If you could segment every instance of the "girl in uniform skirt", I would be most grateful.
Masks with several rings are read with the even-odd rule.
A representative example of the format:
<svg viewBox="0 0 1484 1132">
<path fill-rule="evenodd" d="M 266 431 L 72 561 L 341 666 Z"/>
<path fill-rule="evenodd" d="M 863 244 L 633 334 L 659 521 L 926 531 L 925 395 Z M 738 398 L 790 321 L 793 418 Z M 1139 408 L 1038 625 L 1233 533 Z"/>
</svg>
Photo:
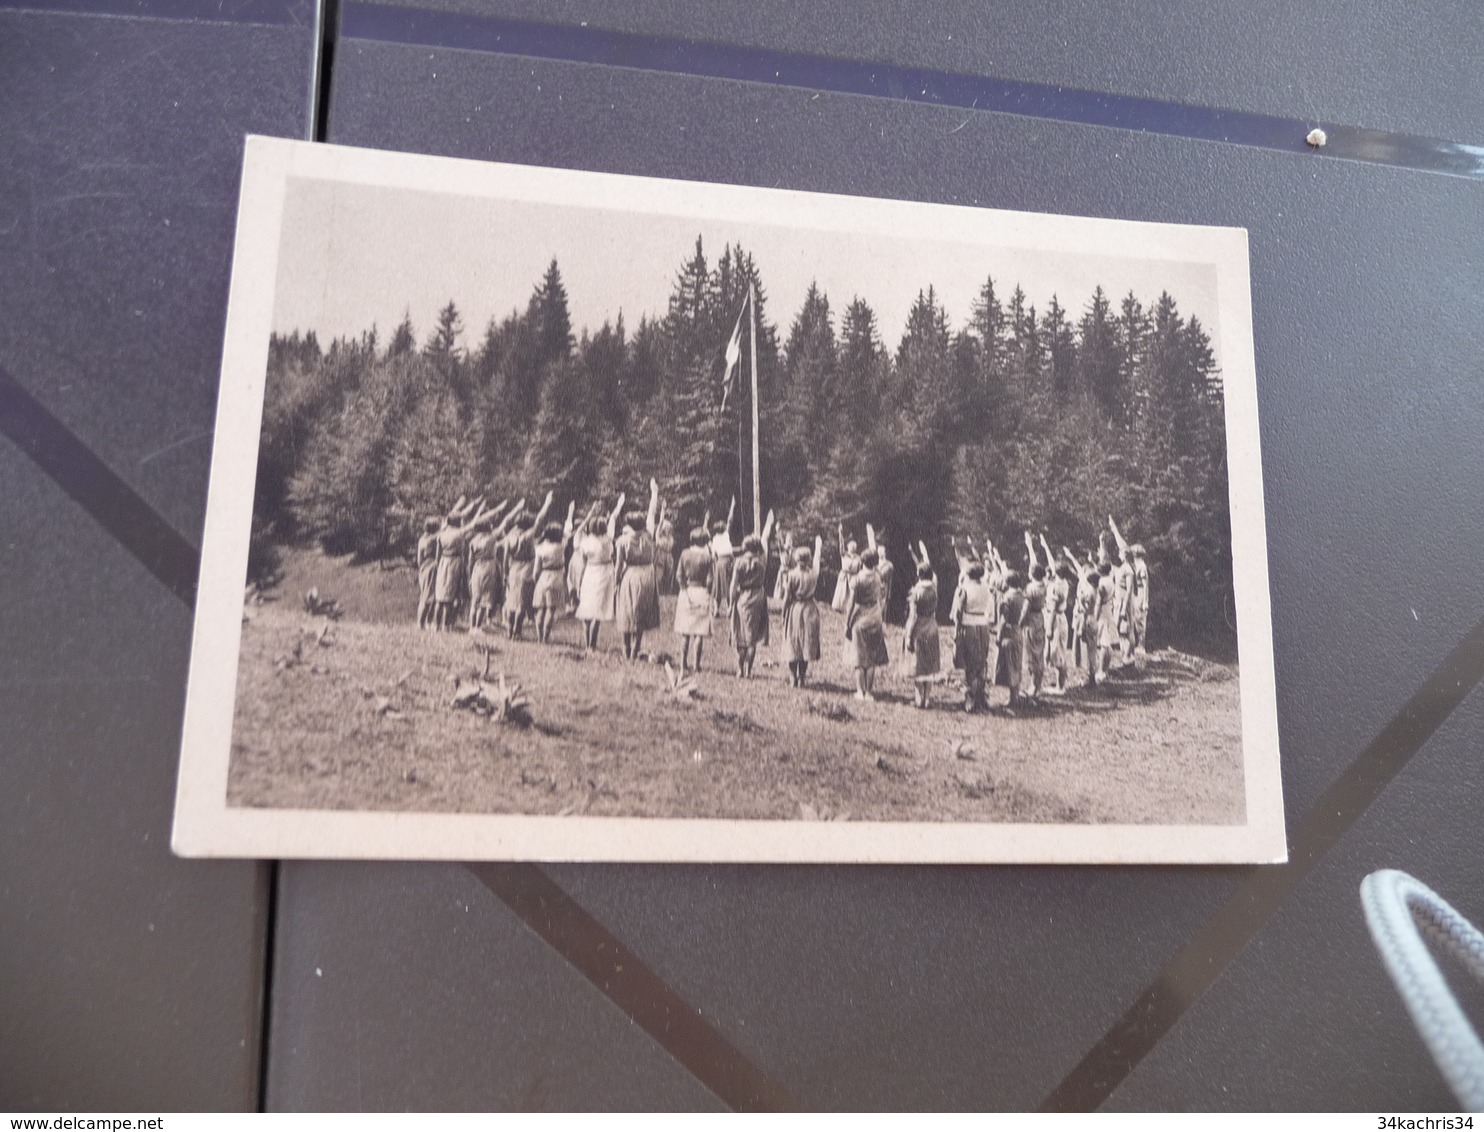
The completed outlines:
<svg viewBox="0 0 1484 1132">
<path fill-rule="evenodd" d="M 1024 624 L 1027 618 L 1027 600 L 1024 592 L 1025 578 L 1017 571 L 1011 571 L 1005 579 L 1005 590 L 1000 599 L 1000 648 L 1003 659 L 1006 679 L 1010 693 L 1009 703 L 1012 708 L 1019 705 L 1021 684 L 1025 663 L 1025 643 Z"/>
<path fill-rule="evenodd" d="M 1040 545 L 1045 555 L 1047 574 L 1047 591 L 1043 613 L 1046 631 L 1045 646 L 1045 663 L 1048 670 L 1057 674 L 1057 690 L 1066 691 L 1067 608 L 1069 588 L 1064 567 L 1060 566 L 1043 533 L 1040 537 Z"/>
<path fill-rule="evenodd" d="M 555 621 L 565 610 L 568 604 L 566 548 L 573 535 L 574 506 L 570 502 L 565 524 L 550 523 L 544 528 L 534 553 L 533 607 L 536 613 L 537 640 L 548 644 Z"/>
<path fill-rule="evenodd" d="M 471 630 L 483 624 L 492 610 L 499 577 L 498 556 L 500 537 L 494 533 L 492 516 L 486 516 L 474 523 L 474 532 L 469 541 L 469 562 L 470 626 Z"/>
<path fill-rule="evenodd" d="M 501 577 L 500 556 L 502 541 L 514 517 L 513 510 L 496 526 L 496 520 L 507 508 L 509 501 L 504 501 L 474 524 L 476 532 L 470 541 L 469 550 L 470 629 L 477 628 L 489 622 L 494 615 L 495 605 L 499 601 Z"/>
<path fill-rule="evenodd" d="M 476 504 L 456 505 L 436 537 L 437 559 L 434 588 L 435 610 L 435 629 L 439 631 L 454 628 L 458 607 L 464 597 L 466 580 L 465 557 L 470 531 L 464 526 Z"/>
<path fill-rule="evenodd" d="M 766 561 L 763 553 L 764 541 L 756 535 L 749 535 L 743 541 L 741 554 L 734 563 L 729 595 L 731 607 L 732 636 L 738 659 L 738 677 L 745 679 L 751 678 L 757 647 L 769 641 L 769 615 L 766 591 Z"/>
<path fill-rule="evenodd" d="M 542 507 L 534 517 L 522 511 L 516 518 L 514 527 L 503 544 L 506 580 L 504 608 L 507 635 L 512 640 L 518 639 L 533 608 L 534 586 L 535 530 L 543 525 L 551 506 L 553 495 L 548 491 Z"/>
<path fill-rule="evenodd" d="M 1111 561 L 1104 560 L 1098 565 L 1096 611 L 1093 621 L 1096 633 L 1096 654 L 1095 667 L 1097 678 L 1102 681 L 1108 674 L 1113 652 L 1120 647 L 1119 616 L 1119 595 Z"/>
<path fill-rule="evenodd" d="M 964 671 L 965 687 L 964 711 L 969 712 L 987 710 L 986 679 L 991 650 L 990 625 L 993 594 L 985 579 L 985 568 L 982 561 L 970 559 L 961 563 L 961 571 L 952 606 L 951 616 L 955 631 L 954 665 Z"/>
<path fill-rule="evenodd" d="M 436 607 L 435 588 L 438 555 L 437 536 L 442 522 L 437 517 L 430 517 L 425 521 L 424 530 L 417 543 L 416 560 L 418 575 L 418 624 L 420 628 L 426 629 L 432 626 Z"/>
<path fill-rule="evenodd" d="M 820 637 L 820 615 L 815 597 L 819 575 L 818 565 L 823 541 L 816 536 L 813 553 L 805 546 L 792 551 L 793 567 L 782 572 L 782 610 L 785 644 L 792 685 L 798 688 L 805 685 L 809 663 L 819 660 L 821 654 Z"/>
<path fill-rule="evenodd" d="M 909 592 L 907 602 L 908 611 L 903 644 L 904 650 L 914 658 L 912 673 L 915 688 L 914 703 L 919 708 L 928 708 L 931 682 L 940 670 L 940 638 L 936 619 L 939 599 L 936 577 L 924 544 L 920 544 L 922 558 L 909 546 L 916 569 L 917 581 Z"/>
<path fill-rule="evenodd" d="M 844 613 L 847 608 L 851 585 L 855 576 L 861 568 L 861 561 L 858 544 L 854 539 L 846 541 L 842 523 L 837 528 L 837 541 L 841 562 L 840 572 L 837 576 L 831 603 L 832 608 L 837 612 Z"/>
<path fill-rule="evenodd" d="M 656 480 L 651 479 L 649 512 L 631 512 L 626 520 L 628 528 L 616 542 L 616 574 L 618 583 L 617 614 L 618 626 L 623 635 L 625 656 L 629 659 L 637 659 L 641 653 L 643 633 L 660 627 L 660 615 L 654 563 L 655 546 L 652 532 L 657 522 L 658 486 Z"/>
<path fill-rule="evenodd" d="M 1072 597 L 1072 613 L 1071 632 L 1073 651 L 1072 666 L 1078 668 L 1087 667 L 1090 682 L 1095 684 L 1095 669 L 1089 656 L 1095 652 L 1095 633 L 1091 633 L 1089 627 L 1092 623 L 1096 602 L 1096 571 L 1092 559 L 1084 566 L 1065 545 L 1062 552 L 1070 564 L 1077 585 Z"/>
<path fill-rule="evenodd" d="M 695 651 L 695 670 L 700 671 L 704 641 L 712 632 L 712 583 L 715 567 L 715 560 L 709 548 L 709 535 L 704 525 L 691 530 L 689 547 L 681 553 L 676 572 L 678 591 L 673 631 L 683 639 L 682 670 L 690 670 L 692 644 Z"/>
<path fill-rule="evenodd" d="M 1068 684 L 1068 634 L 1067 611 L 1070 593 L 1070 571 L 1064 566 L 1057 566 L 1048 587 L 1047 607 L 1050 614 L 1050 634 L 1047 640 L 1047 666 L 1057 676 L 1057 687 L 1060 692 L 1065 692 Z"/>
<path fill-rule="evenodd" d="M 718 616 L 728 616 L 731 576 L 735 552 L 730 533 L 735 516 L 736 499 L 733 495 L 725 523 L 718 521 L 712 529 L 711 550 L 715 561 L 711 582 L 713 602 L 713 615 Z"/>
<path fill-rule="evenodd" d="M 858 689 L 855 697 L 862 700 L 874 700 L 875 669 L 889 663 L 882 616 L 882 589 L 880 579 L 876 572 L 877 556 L 875 551 L 868 550 L 860 559 L 860 568 L 850 582 L 846 608 L 846 639 L 853 647 L 847 647 L 847 658 L 856 669 Z"/>
<path fill-rule="evenodd" d="M 1149 607 L 1149 569 L 1144 545 L 1135 543 L 1131 548 L 1133 560 L 1133 586 L 1130 609 L 1132 644 L 1135 655 L 1147 655 L 1147 627 Z"/>
<path fill-rule="evenodd" d="M 597 649 L 601 624 L 617 618 L 616 547 L 613 535 L 623 508 L 625 496 L 620 494 L 617 505 L 608 518 L 592 517 L 585 522 L 573 556 L 575 583 L 574 587 L 577 597 L 576 617 L 583 623 L 585 646 L 591 650 Z"/>
<path fill-rule="evenodd" d="M 665 514 L 664 502 L 662 502 L 655 536 L 657 585 L 660 593 L 669 592 L 673 585 L 675 569 L 675 536 L 673 523 Z"/>
</svg>

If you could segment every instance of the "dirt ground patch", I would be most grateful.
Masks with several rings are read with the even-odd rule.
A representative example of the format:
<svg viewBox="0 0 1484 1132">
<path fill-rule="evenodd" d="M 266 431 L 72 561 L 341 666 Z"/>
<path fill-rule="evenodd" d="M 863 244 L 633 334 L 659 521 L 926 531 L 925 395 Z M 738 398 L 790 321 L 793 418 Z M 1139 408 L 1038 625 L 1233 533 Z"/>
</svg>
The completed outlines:
<svg viewBox="0 0 1484 1132">
<path fill-rule="evenodd" d="M 1005 689 L 992 690 L 990 715 L 965 716 L 952 680 L 937 688 L 931 710 L 912 707 L 910 680 L 895 666 L 878 680 L 878 703 L 851 699 L 852 675 L 841 660 L 842 619 L 825 610 L 825 659 L 811 667 L 811 688 L 794 690 L 774 650 L 762 649 L 755 679 L 745 683 L 726 673 L 735 658 L 723 634 L 710 642 L 696 700 L 670 696 L 661 664 L 623 661 L 610 629 L 596 654 L 582 653 L 577 622 L 561 622 L 551 645 L 497 640 L 489 671 L 519 682 L 531 700 L 532 727 L 507 726 L 450 706 L 456 682 L 480 674 L 485 664 L 466 633 L 428 634 L 415 628 L 411 570 L 362 567 L 299 552 L 287 558 L 283 581 L 264 604 L 250 606 L 243 634 L 228 795 L 231 805 L 279 808 L 769 819 L 1223 824 L 1245 819 L 1236 669 L 1170 653 L 1152 656 L 1137 676 L 1047 699 L 1044 708 L 1009 714 Z M 346 615 L 327 630 L 300 610 L 300 594 L 311 585 L 339 601 Z M 663 601 L 664 629 L 645 637 L 654 658 L 679 655 L 669 598 Z M 893 657 L 901 656 L 901 629 L 888 628 Z"/>
</svg>

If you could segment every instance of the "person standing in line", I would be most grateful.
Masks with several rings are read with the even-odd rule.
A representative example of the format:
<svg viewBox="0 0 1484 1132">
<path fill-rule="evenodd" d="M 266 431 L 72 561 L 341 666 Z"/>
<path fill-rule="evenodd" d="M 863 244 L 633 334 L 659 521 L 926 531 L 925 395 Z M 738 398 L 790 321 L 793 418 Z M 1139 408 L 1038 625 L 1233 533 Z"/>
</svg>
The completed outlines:
<svg viewBox="0 0 1484 1132">
<path fill-rule="evenodd" d="M 567 607 L 568 600 L 566 548 L 573 536 L 575 504 L 570 502 L 564 524 L 548 523 L 543 529 L 534 551 L 533 562 L 533 606 L 536 618 L 537 640 L 541 643 L 549 643 L 554 624 Z"/>
<path fill-rule="evenodd" d="M 1099 577 L 1095 563 L 1090 555 L 1084 566 L 1067 550 L 1066 552 L 1077 571 L 1078 584 L 1075 599 L 1074 627 L 1078 652 L 1077 667 L 1086 669 L 1088 686 L 1095 686 L 1097 682 L 1098 593 Z"/>
<path fill-rule="evenodd" d="M 657 584 L 658 591 L 662 594 L 670 592 L 673 587 L 675 575 L 675 536 L 673 523 L 666 513 L 664 500 L 660 506 L 659 517 L 655 535 Z"/>
<path fill-rule="evenodd" d="M 1149 607 L 1149 569 L 1143 544 L 1132 545 L 1133 569 L 1131 612 L 1132 643 L 1135 655 L 1147 655 L 1147 626 Z"/>
<path fill-rule="evenodd" d="M 495 509 L 477 518 L 473 524 L 468 546 L 469 590 L 470 609 L 469 626 L 471 630 L 478 628 L 484 623 L 492 609 L 494 595 L 498 581 L 498 550 L 503 531 L 495 532 L 495 520 L 508 504 L 503 500 Z"/>
<path fill-rule="evenodd" d="M 611 533 L 616 529 L 626 498 L 620 494 L 615 508 L 607 519 L 591 514 L 584 524 L 574 554 L 577 600 L 576 616 L 583 626 L 585 647 L 590 650 L 597 650 L 602 623 L 617 619 L 616 551 L 615 541 Z"/>
<path fill-rule="evenodd" d="M 465 557 L 468 538 L 471 532 L 467 525 L 483 507 L 483 497 L 465 504 L 462 498 L 449 513 L 437 536 L 437 563 L 435 579 L 435 631 L 453 630 L 459 606 L 464 596 L 466 578 Z"/>
<path fill-rule="evenodd" d="M 1043 534 L 1040 538 L 1040 544 L 1045 556 L 1048 573 L 1046 607 L 1047 640 L 1046 649 L 1046 668 L 1056 674 L 1058 694 L 1067 690 L 1068 612 L 1070 596 L 1070 586 L 1066 568 L 1058 562 Z"/>
<path fill-rule="evenodd" d="M 845 615 L 846 619 L 845 636 L 850 645 L 846 651 L 857 672 L 857 699 L 874 700 L 875 669 L 889 663 L 890 658 L 885 639 L 881 602 L 881 582 L 876 572 L 877 560 L 876 552 L 868 549 L 860 558 L 860 567 L 850 582 Z"/>
<path fill-rule="evenodd" d="M 954 664 L 964 672 L 965 686 L 964 712 L 987 711 L 986 679 L 991 649 L 990 610 L 992 598 L 990 586 L 985 582 L 985 564 L 976 557 L 963 560 L 960 574 L 951 609 L 951 620 L 954 627 Z"/>
<path fill-rule="evenodd" d="M 870 523 L 867 523 L 868 548 L 877 552 L 878 560 L 877 573 L 881 580 L 882 588 L 882 606 L 884 619 L 889 608 L 892 596 L 895 569 L 886 552 L 885 543 L 885 527 L 878 533 Z"/>
<path fill-rule="evenodd" d="M 1013 709 L 1020 705 L 1022 678 L 1025 668 L 1025 641 L 1024 628 L 1027 617 L 1027 600 L 1024 592 L 1025 578 L 1017 571 L 1011 571 L 1005 579 L 1005 588 L 1000 601 L 1000 645 L 1009 692 L 1009 707 Z"/>
<path fill-rule="evenodd" d="M 837 542 L 841 563 L 832 597 L 831 606 L 837 612 L 844 613 L 849 603 L 850 588 L 856 575 L 862 567 L 858 544 L 854 539 L 846 540 L 842 523 L 837 528 Z"/>
<path fill-rule="evenodd" d="M 418 588 L 418 626 L 422 629 L 433 628 L 436 606 L 436 580 L 438 556 L 438 534 L 442 524 L 436 516 L 425 519 L 423 532 L 417 542 L 416 557 Z"/>
<path fill-rule="evenodd" d="M 987 663 L 987 682 L 991 687 L 1001 683 L 1000 670 L 1005 667 L 1005 656 L 1002 644 L 1003 617 L 1002 610 L 1011 569 L 986 535 L 985 539 L 986 555 L 989 561 L 985 578 L 990 591 L 990 639 Z M 1010 683 L 1008 674 L 1002 682 L 1008 687 Z"/>
<path fill-rule="evenodd" d="M 769 615 L 765 585 L 766 579 L 766 562 L 763 551 L 764 539 L 750 534 L 742 542 L 742 552 L 735 560 L 729 594 L 733 643 L 736 650 L 739 678 L 751 679 L 757 647 L 769 642 Z"/>
<path fill-rule="evenodd" d="M 1021 625 L 1021 637 L 1025 668 L 1025 678 L 1031 688 L 1027 696 L 1033 703 L 1039 701 L 1045 670 L 1046 630 L 1045 613 L 1047 591 L 1045 566 L 1038 560 L 1030 533 L 1026 532 L 1025 538 L 1030 558 L 1030 579 L 1024 587 L 1025 610 Z"/>
<path fill-rule="evenodd" d="M 1109 672 L 1112 652 L 1119 646 L 1116 584 L 1112 576 L 1113 570 L 1111 562 L 1104 560 L 1098 565 L 1096 612 L 1094 619 L 1096 647 L 1095 670 L 1099 681 L 1106 679 Z"/>
<path fill-rule="evenodd" d="M 729 599 L 734 556 L 736 551 L 731 538 L 731 529 L 735 517 L 736 497 L 732 496 L 725 522 L 718 521 L 712 529 L 711 549 L 715 562 L 712 577 L 713 616 L 726 617 L 730 615 Z"/>
<path fill-rule="evenodd" d="M 787 577 L 794 564 L 794 544 L 792 531 L 780 531 L 776 537 L 779 544 L 779 568 L 774 578 L 771 597 L 781 603 L 785 597 Z M 772 551 L 771 546 L 768 550 L 770 556 Z"/>
<path fill-rule="evenodd" d="M 618 585 L 617 622 L 623 637 L 625 658 L 632 660 L 640 658 L 644 632 L 660 628 L 660 610 L 654 568 L 655 546 L 653 537 L 659 502 L 657 481 L 651 479 L 648 512 L 632 511 L 626 518 L 627 530 L 616 540 L 616 576 Z"/>
<path fill-rule="evenodd" d="M 936 618 L 939 603 L 938 582 L 925 545 L 920 542 L 921 557 L 908 545 L 916 571 L 917 580 L 908 594 L 907 603 L 908 610 L 903 643 L 904 650 L 913 657 L 914 705 L 921 709 L 929 707 L 930 688 L 940 669 L 940 636 Z"/>
<path fill-rule="evenodd" d="M 589 529 L 597 515 L 598 504 L 595 500 L 590 502 L 583 516 L 574 526 L 566 547 L 565 582 L 568 615 L 575 617 L 580 595 L 580 583 L 583 564 L 579 550 L 579 542 Z M 584 647 L 586 638 L 586 630 L 584 625 Z"/>
<path fill-rule="evenodd" d="M 816 597 L 823 540 L 816 536 L 813 552 L 805 546 L 792 549 L 792 568 L 782 572 L 782 615 L 786 650 L 792 686 L 800 688 L 805 686 L 809 664 L 819 660 L 821 655 L 821 622 Z"/>
<path fill-rule="evenodd" d="M 1064 545 L 1063 554 L 1069 566 L 1071 578 L 1077 584 L 1070 597 L 1071 615 L 1071 624 L 1072 666 L 1080 671 L 1085 665 L 1083 654 L 1083 635 L 1086 622 L 1087 602 L 1087 575 L 1081 564 L 1071 550 Z"/>
<path fill-rule="evenodd" d="M 705 524 L 690 531 L 690 545 L 681 553 L 676 570 L 678 592 L 674 623 L 674 632 L 683 638 L 682 671 L 689 671 L 691 667 L 691 651 L 694 644 L 696 672 L 701 669 L 704 640 L 711 635 L 713 599 L 712 580 L 715 568 L 715 559 L 710 549 L 710 537 Z"/>
<path fill-rule="evenodd" d="M 534 581 L 535 531 L 543 526 L 552 504 L 553 493 L 548 491 L 542 506 L 534 517 L 522 509 L 515 519 L 514 526 L 504 541 L 502 550 L 505 567 L 506 589 L 504 607 L 507 636 L 512 640 L 520 639 L 525 624 L 533 611 Z"/>
<path fill-rule="evenodd" d="M 1133 663 L 1132 607 L 1134 572 L 1130 545 L 1126 542 L 1113 517 L 1109 514 L 1108 523 L 1116 544 L 1116 558 L 1113 571 L 1117 604 L 1116 625 L 1118 639 L 1116 645 L 1119 667 L 1127 667 Z"/>
</svg>

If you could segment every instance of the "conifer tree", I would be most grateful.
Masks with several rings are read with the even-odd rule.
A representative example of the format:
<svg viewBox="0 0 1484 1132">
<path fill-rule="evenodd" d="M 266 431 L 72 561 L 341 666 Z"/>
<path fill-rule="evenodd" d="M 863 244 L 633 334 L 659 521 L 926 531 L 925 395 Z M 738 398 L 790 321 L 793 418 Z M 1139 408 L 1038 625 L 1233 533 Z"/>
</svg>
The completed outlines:
<svg viewBox="0 0 1484 1132">
<path fill-rule="evenodd" d="M 410 316 L 410 310 L 406 310 L 402 321 L 397 327 L 388 346 L 388 357 L 397 357 L 411 352 L 416 347 L 416 336 Z"/>
</svg>

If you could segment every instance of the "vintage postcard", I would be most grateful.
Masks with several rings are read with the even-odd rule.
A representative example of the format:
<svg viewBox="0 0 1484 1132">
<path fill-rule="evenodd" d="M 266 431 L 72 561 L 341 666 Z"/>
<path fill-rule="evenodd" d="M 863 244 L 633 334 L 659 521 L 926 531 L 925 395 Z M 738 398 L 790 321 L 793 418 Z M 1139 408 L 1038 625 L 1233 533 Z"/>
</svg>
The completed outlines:
<svg viewBox="0 0 1484 1132">
<path fill-rule="evenodd" d="M 175 851 L 194 856 L 821 862 L 1273 862 L 1285 856 L 1246 232 L 1027 213 L 461 161 L 252 137 L 246 148 L 174 832 Z"/>
</svg>

